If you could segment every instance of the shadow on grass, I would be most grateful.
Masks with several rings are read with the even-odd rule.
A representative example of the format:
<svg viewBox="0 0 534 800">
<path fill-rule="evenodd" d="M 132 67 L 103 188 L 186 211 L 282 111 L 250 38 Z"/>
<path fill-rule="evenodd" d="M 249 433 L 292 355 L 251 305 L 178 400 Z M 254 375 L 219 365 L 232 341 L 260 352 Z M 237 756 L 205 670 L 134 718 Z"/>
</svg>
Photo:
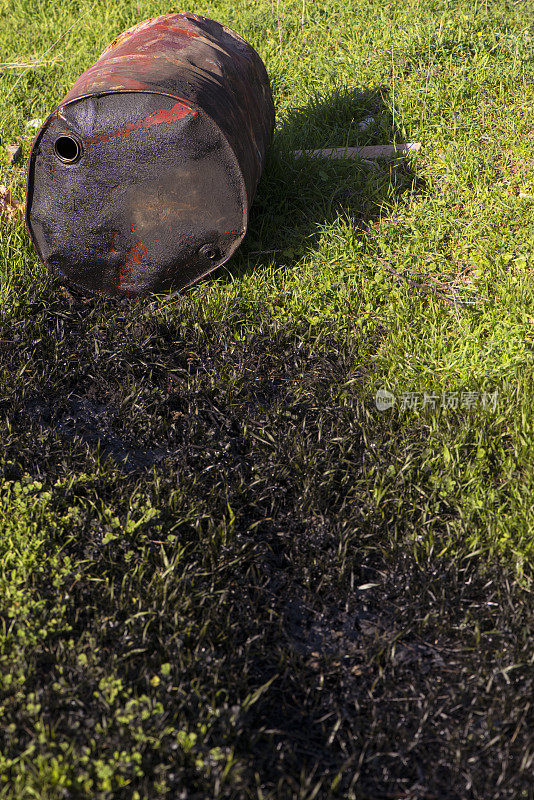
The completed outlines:
<svg viewBox="0 0 534 800">
<path fill-rule="evenodd" d="M 387 86 L 371 90 L 337 90 L 326 95 L 313 97 L 307 106 L 291 112 L 282 120 L 275 134 L 264 173 L 251 209 L 247 236 L 237 255 L 219 274 L 226 269 L 235 277 L 276 260 L 278 264 L 290 263 L 316 247 L 323 230 L 342 218 L 349 221 L 357 234 L 364 235 L 371 223 L 378 221 L 404 194 L 424 191 L 425 185 L 406 158 L 372 161 L 302 157 L 295 157 L 292 151 L 318 149 L 330 147 L 352 147 L 403 142 L 403 133 L 391 110 Z"/>
<path fill-rule="evenodd" d="M 8 778 L 14 786 L 36 747 L 51 762 L 69 748 L 68 775 L 73 785 L 98 784 L 100 764 L 111 753 L 138 753 L 139 766 L 124 756 L 113 762 L 113 792 L 92 792 L 102 798 L 163 797 L 287 800 L 343 798 L 507 800 L 530 796 L 533 679 L 529 638 L 533 617 L 532 598 L 515 586 L 512 574 L 462 543 L 459 508 L 445 506 L 425 470 L 426 424 L 414 421 L 408 433 L 394 413 L 381 415 L 364 403 L 357 373 L 357 344 L 337 341 L 310 342 L 273 320 L 256 322 L 236 341 L 235 318 L 216 326 L 185 302 L 157 319 L 149 307 L 104 304 L 72 309 L 60 298 L 37 307 L 3 331 L 0 353 L 10 389 L 2 396 L 2 465 L 6 481 L 21 480 L 18 497 L 32 497 L 24 474 L 45 484 L 51 517 L 38 520 L 44 568 L 28 578 L 28 594 L 34 603 L 19 630 L 29 631 L 1 662 L 4 672 L 24 675 L 24 689 L 6 683 L 0 745 L 10 757 Z M 52 582 L 45 554 L 59 547 L 66 565 Z M 162 447 L 171 455 L 147 469 L 140 450 L 158 455 Z M 392 475 L 379 505 L 373 500 L 373 483 Z M 433 546 L 417 545 L 433 517 Z M 61 633 L 50 610 L 61 597 Z M 410 458 L 420 460 L 403 484 L 403 467 Z M 453 557 L 437 555 L 456 534 Z M 75 418 L 84 425 L 75 436 Z"/>
</svg>

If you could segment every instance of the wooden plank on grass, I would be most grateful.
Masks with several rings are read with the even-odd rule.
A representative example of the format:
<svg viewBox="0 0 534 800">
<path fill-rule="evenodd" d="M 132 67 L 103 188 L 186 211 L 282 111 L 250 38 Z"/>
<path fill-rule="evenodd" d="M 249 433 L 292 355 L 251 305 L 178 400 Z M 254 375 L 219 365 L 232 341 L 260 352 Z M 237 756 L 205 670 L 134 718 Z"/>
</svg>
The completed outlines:
<svg viewBox="0 0 534 800">
<path fill-rule="evenodd" d="M 330 148 L 314 150 L 297 150 L 292 152 L 294 156 L 299 157 L 303 155 L 315 158 L 342 159 L 369 159 L 388 158 L 399 155 L 418 152 L 421 147 L 421 143 L 403 143 L 405 144 L 387 145 L 381 145 L 358 147 L 346 147 Z"/>
</svg>

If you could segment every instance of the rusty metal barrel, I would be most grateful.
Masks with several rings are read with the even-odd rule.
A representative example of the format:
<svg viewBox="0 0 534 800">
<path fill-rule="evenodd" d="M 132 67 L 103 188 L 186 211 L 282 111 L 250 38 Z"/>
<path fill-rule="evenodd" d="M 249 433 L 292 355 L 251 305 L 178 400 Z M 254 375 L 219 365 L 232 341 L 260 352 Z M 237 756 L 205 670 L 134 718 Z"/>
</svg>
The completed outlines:
<svg viewBox="0 0 534 800">
<path fill-rule="evenodd" d="M 61 281 L 85 293 L 114 297 L 125 297 L 187 287 L 227 261 L 240 244 L 246 232 L 249 210 L 259 181 L 274 126 L 274 107 L 266 68 L 255 50 L 233 31 L 219 23 L 191 13 L 164 15 L 144 22 L 119 35 L 80 78 L 43 125 L 34 142 L 29 160 L 26 219 L 31 238 L 41 260 Z"/>
</svg>

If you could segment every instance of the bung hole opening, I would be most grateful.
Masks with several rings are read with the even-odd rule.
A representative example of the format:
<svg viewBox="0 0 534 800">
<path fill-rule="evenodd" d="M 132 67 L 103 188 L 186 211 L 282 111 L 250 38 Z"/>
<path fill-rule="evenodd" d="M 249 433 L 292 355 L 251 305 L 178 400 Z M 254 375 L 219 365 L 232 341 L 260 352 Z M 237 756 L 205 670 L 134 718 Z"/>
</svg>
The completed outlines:
<svg viewBox="0 0 534 800">
<path fill-rule="evenodd" d="M 81 145 L 77 140 L 70 136 L 60 136 L 55 142 L 54 147 L 55 153 L 58 158 L 65 163 L 74 163 L 81 157 Z"/>
</svg>

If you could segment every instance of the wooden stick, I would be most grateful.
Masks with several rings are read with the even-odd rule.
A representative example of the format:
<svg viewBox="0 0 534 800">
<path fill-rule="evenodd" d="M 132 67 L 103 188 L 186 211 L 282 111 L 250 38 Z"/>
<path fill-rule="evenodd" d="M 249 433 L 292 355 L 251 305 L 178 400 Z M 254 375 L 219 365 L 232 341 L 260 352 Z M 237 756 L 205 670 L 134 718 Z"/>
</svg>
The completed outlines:
<svg viewBox="0 0 534 800">
<path fill-rule="evenodd" d="M 352 147 L 329 148 L 314 150 L 297 150 L 292 152 L 295 157 L 306 156 L 316 158 L 341 159 L 370 159 L 387 158 L 408 153 L 416 153 L 421 147 L 421 143 L 409 143 L 405 144 L 365 146 L 356 148 Z"/>
</svg>

